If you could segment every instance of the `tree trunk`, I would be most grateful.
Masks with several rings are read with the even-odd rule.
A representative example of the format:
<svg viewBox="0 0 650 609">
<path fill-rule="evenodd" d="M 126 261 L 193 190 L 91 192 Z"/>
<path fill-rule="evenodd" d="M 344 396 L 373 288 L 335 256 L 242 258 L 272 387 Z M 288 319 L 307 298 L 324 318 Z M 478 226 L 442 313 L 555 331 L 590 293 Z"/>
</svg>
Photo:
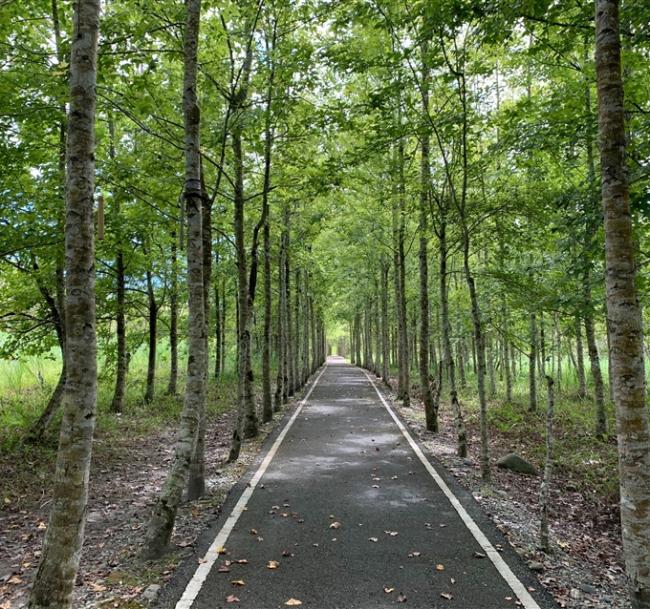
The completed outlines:
<svg viewBox="0 0 650 609">
<path fill-rule="evenodd" d="M 170 373 L 167 390 L 167 394 L 173 396 L 177 395 L 178 371 L 178 252 L 177 232 L 174 230 L 171 234 L 171 274 L 170 297 L 170 325 L 169 336 L 170 358 Z"/>
<path fill-rule="evenodd" d="M 151 271 L 147 270 L 146 273 L 148 304 L 148 360 L 146 384 L 146 389 L 144 399 L 145 403 L 150 403 L 154 400 L 155 388 L 156 356 L 157 354 L 157 325 L 158 309 L 153 284 L 153 277 Z"/>
<path fill-rule="evenodd" d="M 238 283 L 237 291 L 238 313 L 238 333 L 237 392 L 238 416 L 233 435 L 229 461 L 238 459 L 242 439 L 255 437 L 258 432 L 258 423 L 254 399 L 252 371 L 250 363 L 251 355 L 251 320 L 252 312 L 249 308 L 249 287 L 244 230 L 245 220 L 244 172 L 242 144 L 243 125 L 240 117 L 234 124 L 232 130 L 232 142 L 234 173 L 234 188 L 233 221 Z M 248 96 L 248 87 L 252 62 L 252 49 L 248 47 L 242 70 L 241 84 L 234 93 L 233 114 L 237 115 L 243 108 Z"/>
<path fill-rule="evenodd" d="M 397 188 L 398 196 L 393 205 L 392 219 L 393 223 L 395 294 L 397 308 L 398 360 L 399 375 L 398 379 L 397 399 L 402 401 L 404 407 L 410 406 L 410 372 L 409 367 L 410 363 L 407 331 L 407 317 L 405 291 L 405 252 L 404 248 L 405 230 L 405 216 L 404 155 L 404 144 L 400 139 L 397 149 L 397 166 L 399 177 Z"/>
<path fill-rule="evenodd" d="M 184 194 L 187 219 L 187 283 L 189 299 L 188 314 L 188 357 L 185 395 L 173 460 L 159 498 L 154 507 L 147 531 L 143 555 L 152 558 L 158 557 L 164 552 L 172 533 L 178 507 L 190 473 L 190 466 L 196 447 L 201 415 L 204 410 L 207 366 L 207 329 L 205 320 L 203 269 L 202 189 L 200 171 L 200 112 L 197 99 L 196 80 L 201 0 L 188 0 L 186 4 L 187 18 L 184 39 L 184 68 L 183 101 L 185 136 L 185 181 Z"/>
<path fill-rule="evenodd" d="M 553 433 L 554 399 L 553 379 L 547 375 L 546 379 L 548 395 L 546 418 L 546 452 L 545 465 L 542 482 L 540 486 L 540 493 L 539 497 L 540 509 L 540 547 L 544 552 L 548 552 L 550 547 L 549 540 L 548 506 L 549 500 L 553 461 L 553 446 L 554 442 Z"/>
<path fill-rule="evenodd" d="M 599 437 L 604 437 L 607 432 L 604 396 L 604 388 L 600 364 L 600 360 L 596 341 L 593 314 L 591 311 L 586 311 L 584 316 L 585 330 L 592 377 L 594 385 L 594 391 L 596 410 L 595 435 Z M 591 300 L 591 289 L 585 289 L 585 298 Z"/>
<path fill-rule="evenodd" d="M 585 370 L 584 365 L 584 355 L 582 337 L 581 319 L 576 314 L 575 321 L 576 343 L 576 368 L 579 388 L 578 391 L 578 396 L 581 398 L 585 398 L 587 394 Z"/>
<path fill-rule="evenodd" d="M 536 373 L 537 353 L 538 349 L 537 342 L 538 338 L 536 313 L 530 313 L 530 351 L 528 355 L 529 363 L 529 412 L 536 412 L 537 408 L 537 380 Z"/>
<path fill-rule="evenodd" d="M 63 398 L 64 410 L 55 475 L 51 510 L 40 563 L 29 599 L 30 609 L 69 609 L 78 568 L 83 540 L 96 405 L 97 378 L 93 216 L 96 83 L 100 4 L 98 0 L 81 0 L 75 4 L 71 42 L 70 71 L 70 118 L 68 126 L 65 251 L 66 269 L 65 335 L 66 345 L 65 351 L 67 380 Z"/>
<path fill-rule="evenodd" d="M 650 605 L 650 444 L 643 346 L 642 318 L 635 282 L 636 274 L 628 182 L 626 168 L 624 99 L 620 59 L 619 13 L 617 0 L 596 0 L 596 69 L 598 88 L 602 191 L 602 198 L 605 221 L 607 310 L 611 336 L 611 360 L 618 435 L 620 486 L 620 503 L 624 554 L 631 603 L 635 609 L 647 609 Z"/>
</svg>

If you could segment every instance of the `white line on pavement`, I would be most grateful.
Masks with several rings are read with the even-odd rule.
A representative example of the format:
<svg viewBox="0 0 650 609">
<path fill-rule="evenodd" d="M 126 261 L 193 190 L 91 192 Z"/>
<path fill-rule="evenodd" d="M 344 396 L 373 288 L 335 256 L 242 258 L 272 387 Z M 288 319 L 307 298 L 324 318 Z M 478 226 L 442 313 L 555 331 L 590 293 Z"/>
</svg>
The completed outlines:
<svg viewBox="0 0 650 609">
<path fill-rule="evenodd" d="M 370 376 L 363 369 L 362 371 L 375 390 L 381 401 L 428 472 L 445 495 L 458 514 L 465 525 L 494 565 L 500 574 L 513 591 L 525 609 L 541 609 L 524 585 L 516 576 L 511 569 L 468 513 L 432 465 L 385 399 Z"/>
<path fill-rule="evenodd" d="M 250 498 L 292 425 L 310 396 L 328 366 L 326 364 L 275 441 L 248 485 L 237 502 L 232 511 L 217 534 L 191 579 L 187 585 L 180 600 L 176 603 L 176 609 L 190 609 L 199 593 L 219 555 L 219 549 L 223 547 L 241 515 L 244 511 Z"/>
</svg>

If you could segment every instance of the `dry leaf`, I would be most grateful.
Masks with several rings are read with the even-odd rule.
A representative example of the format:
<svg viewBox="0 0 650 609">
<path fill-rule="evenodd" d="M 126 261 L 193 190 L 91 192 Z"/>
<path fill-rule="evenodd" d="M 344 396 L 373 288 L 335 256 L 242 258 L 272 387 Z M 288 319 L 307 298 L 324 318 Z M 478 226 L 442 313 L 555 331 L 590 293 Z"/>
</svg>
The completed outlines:
<svg viewBox="0 0 650 609">
<path fill-rule="evenodd" d="M 224 547 L 220 547 L 217 549 L 217 553 L 220 554 L 225 554 L 226 552 L 226 548 Z"/>
<path fill-rule="evenodd" d="M 395 589 L 396 588 L 390 587 L 384 587 L 383 589 L 386 594 L 388 594 L 392 593 Z"/>
<path fill-rule="evenodd" d="M 230 582 L 232 585 L 242 587 L 246 585 L 244 580 L 240 579 L 238 580 L 233 580 Z"/>
<path fill-rule="evenodd" d="M 340 522 L 336 521 L 332 523 L 331 523 L 329 527 L 329 528 L 334 529 L 338 529 L 342 526 Z"/>
<path fill-rule="evenodd" d="M 374 543 L 378 542 L 378 538 L 376 537 L 371 537 L 369 538 L 368 539 L 368 540 Z"/>
<path fill-rule="evenodd" d="M 218 572 L 221 573 L 228 573 L 231 571 L 229 567 L 224 565 L 223 565 L 218 568 Z"/>
<path fill-rule="evenodd" d="M 268 560 L 267 567 L 269 569 L 277 569 L 280 565 L 280 563 L 278 561 L 274 560 L 270 560 L 269 562 Z"/>
<path fill-rule="evenodd" d="M 246 559 L 240 559 L 232 561 L 233 563 L 245 565 L 246 564 L 248 564 L 248 560 Z"/>
<path fill-rule="evenodd" d="M 479 558 L 485 558 L 486 556 L 485 554 L 477 551 L 474 552 L 474 557 Z"/>
<path fill-rule="evenodd" d="M 398 532 L 396 531 L 391 531 L 385 530 L 384 533 L 390 536 L 394 536 L 393 537 L 398 535 Z"/>
<path fill-rule="evenodd" d="M 283 604 L 290 606 L 297 606 L 302 605 L 302 601 L 299 600 L 294 598 L 291 598 Z"/>
<path fill-rule="evenodd" d="M 18 576 L 16 575 L 14 575 L 10 577 L 8 581 L 9 584 L 18 584 L 22 583 L 23 580 Z"/>
<path fill-rule="evenodd" d="M 420 557 L 422 552 L 416 551 L 413 552 L 408 554 L 409 559 L 410 558 L 415 557 Z"/>
<path fill-rule="evenodd" d="M 250 534 L 253 535 L 258 535 L 258 533 L 257 529 L 253 528 L 251 529 L 250 530 Z"/>
<path fill-rule="evenodd" d="M 400 594 L 397 599 L 397 602 L 400 603 L 404 603 L 407 601 L 407 597 L 403 594 Z"/>
<path fill-rule="evenodd" d="M 437 564 L 436 566 L 436 570 L 439 571 L 443 571 L 445 570 L 445 566 L 442 564 Z"/>
<path fill-rule="evenodd" d="M 240 599 L 234 595 L 230 595 L 226 597 L 226 602 L 229 603 L 235 603 L 240 602 Z"/>
<path fill-rule="evenodd" d="M 107 588 L 106 586 L 92 582 L 89 586 L 95 592 L 102 592 L 106 590 Z"/>
<path fill-rule="evenodd" d="M 452 600 L 453 599 L 453 595 L 451 593 L 443 592 L 440 596 L 448 600 Z"/>
</svg>

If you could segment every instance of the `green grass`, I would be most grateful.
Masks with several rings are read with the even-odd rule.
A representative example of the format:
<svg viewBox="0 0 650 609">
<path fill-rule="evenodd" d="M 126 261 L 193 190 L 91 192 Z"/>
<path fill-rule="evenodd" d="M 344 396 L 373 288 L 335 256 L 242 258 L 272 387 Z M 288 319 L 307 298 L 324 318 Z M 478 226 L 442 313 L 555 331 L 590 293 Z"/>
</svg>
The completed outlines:
<svg viewBox="0 0 650 609">
<path fill-rule="evenodd" d="M 147 351 L 144 346 L 132 355 L 127 378 L 124 413 L 118 416 L 110 410 L 114 387 L 114 370 L 104 365 L 104 357 L 100 352 L 98 360 L 98 382 L 97 405 L 98 410 L 97 435 L 106 436 L 125 434 L 142 435 L 165 426 L 172 425 L 177 421 L 182 403 L 186 358 L 182 344 L 179 349 L 179 379 L 177 396 L 166 395 L 169 373 L 168 344 L 161 342 L 158 349 L 155 389 L 155 400 L 150 404 L 146 404 L 143 399 L 146 383 Z M 61 364 L 60 359 L 53 356 L 48 358 L 28 357 L 18 360 L 0 360 L 0 453 L 8 454 L 21 445 L 25 433 L 42 413 L 59 378 Z M 231 405 L 236 381 L 231 362 L 227 362 L 226 373 L 215 383 L 212 378 L 213 367 L 209 368 L 209 384 L 207 406 L 209 414 L 215 415 Z M 51 425 L 43 446 L 56 448 L 60 416 L 60 412 Z"/>
</svg>

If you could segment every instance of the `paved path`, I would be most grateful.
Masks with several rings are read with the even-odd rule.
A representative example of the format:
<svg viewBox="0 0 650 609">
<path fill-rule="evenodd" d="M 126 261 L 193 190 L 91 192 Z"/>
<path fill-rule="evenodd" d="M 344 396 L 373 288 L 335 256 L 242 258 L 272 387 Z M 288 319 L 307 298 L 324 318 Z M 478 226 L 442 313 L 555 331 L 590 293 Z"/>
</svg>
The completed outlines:
<svg viewBox="0 0 650 609">
<path fill-rule="evenodd" d="M 451 482 L 444 483 L 362 370 L 330 359 L 301 408 L 283 423 L 266 454 L 231 495 L 198 561 L 185 568 L 161 599 L 163 605 L 180 609 L 216 609 L 227 606 L 248 609 L 285 608 L 289 599 L 300 600 L 305 609 L 383 609 L 388 607 L 494 609 L 522 606 L 531 609 L 555 606 L 537 589 L 541 588 L 468 495 Z M 247 564 L 233 563 L 225 570 L 225 561 L 246 560 Z M 217 554 L 218 547 L 226 547 L 226 554 Z M 240 601 L 226 601 L 230 594 Z M 494 550 L 502 543 L 504 552 Z M 231 583 L 242 579 L 244 586 Z"/>
</svg>

